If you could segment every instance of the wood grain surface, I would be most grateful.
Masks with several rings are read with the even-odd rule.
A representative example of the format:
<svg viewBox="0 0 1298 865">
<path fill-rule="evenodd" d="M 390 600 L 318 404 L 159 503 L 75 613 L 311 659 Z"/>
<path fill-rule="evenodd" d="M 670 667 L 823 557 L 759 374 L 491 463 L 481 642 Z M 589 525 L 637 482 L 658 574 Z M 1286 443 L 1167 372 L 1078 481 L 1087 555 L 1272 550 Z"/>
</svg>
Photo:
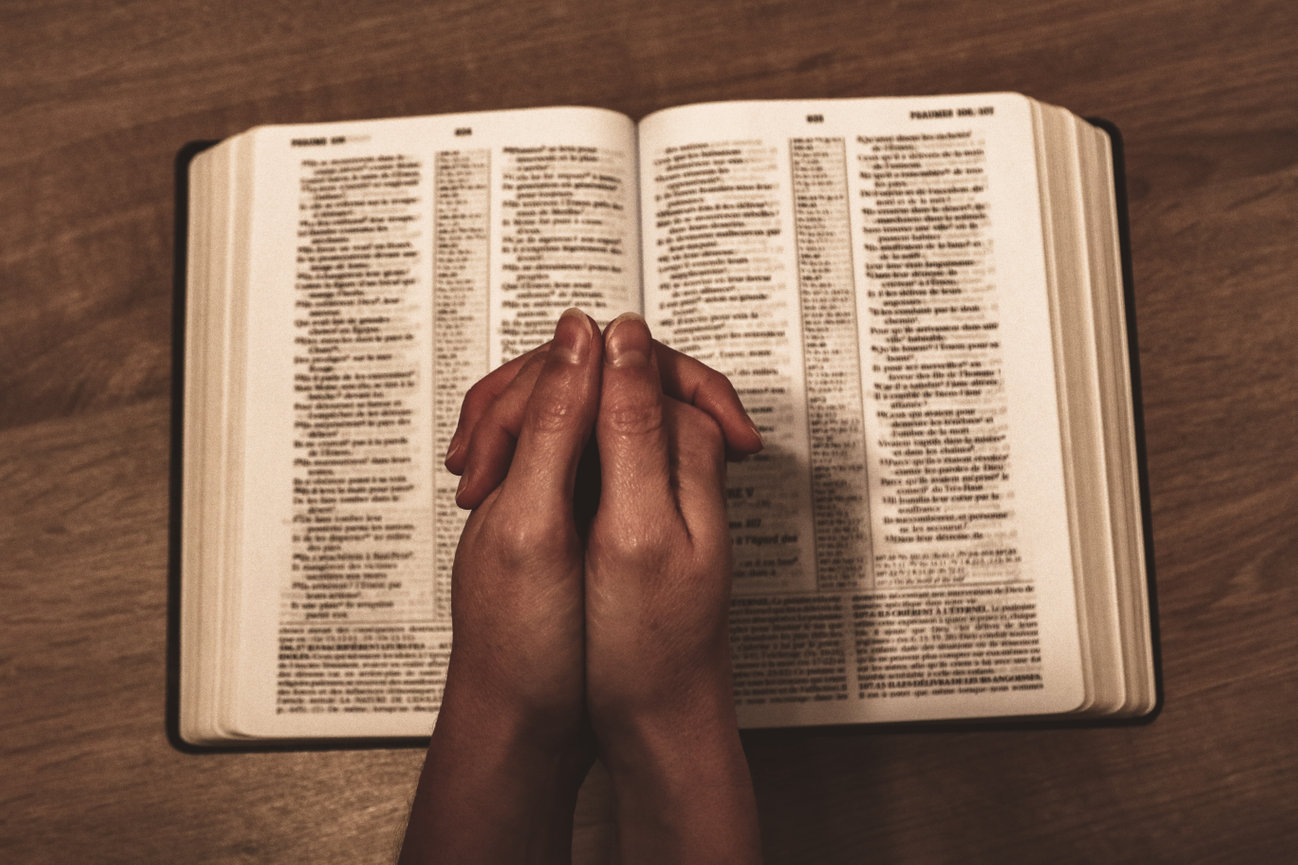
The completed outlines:
<svg viewBox="0 0 1298 865">
<path fill-rule="evenodd" d="M 172 749 L 164 734 L 173 156 L 185 141 L 231 135 L 256 124 L 565 104 L 601 105 L 637 116 L 668 105 L 707 100 L 1015 90 L 1117 123 L 1125 135 L 1167 707 L 1151 726 L 948 732 L 798 732 L 747 738 L 770 863 L 929 862 L 1283 862 L 1298 850 L 1298 595 L 1298 188 L 1298 3 L 1279 2 L 1023 0 L 1013 3 L 636 0 L 605 2 L 291 2 L 6 0 L 0 4 L 0 861 L 19 863 L 358 863 L 391 859 L 422 754 L 413 749 L 190 756 Z M 605 862 L 610 831 L 607 778 L 594 775 L 583 795 L 577 829 L 578 862 Z"/>
</svg>

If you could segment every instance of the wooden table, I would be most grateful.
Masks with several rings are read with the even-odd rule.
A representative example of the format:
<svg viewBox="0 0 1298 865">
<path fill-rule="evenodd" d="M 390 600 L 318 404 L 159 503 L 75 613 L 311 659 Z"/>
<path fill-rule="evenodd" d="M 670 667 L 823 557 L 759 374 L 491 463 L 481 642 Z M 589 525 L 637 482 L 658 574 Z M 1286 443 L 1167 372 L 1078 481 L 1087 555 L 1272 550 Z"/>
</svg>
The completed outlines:
<svg viewBox="0 0 1298 865">
<path fill-rule="evenodd" d="M 1118 123 L 1126 139 L 1167 707 L 1152 726 L 1037 731 L 794 733 L 748 740 L 770 862 L 1291 861 L 1298 847 L 1298 626 L 1298 267 L 1298 4 L 1278 2 L 1025 0 L 1019 3 L 676 2 L 394 2 L 242 4 L 188 0 L 127 0 L 117 3 L 6 4 L 0 12 L 0 702 L 0 862 L 383 862 L 394 851 L 422 753 L 414 749 L 191 756 L 172 749 L 163 733 L 174 152 L 186 140 L 226 136 L 256 124 L 573 103 L 607 106 L 637 116 L 674 103 L 726 99 L 1016 90 Z M 609 836 L 607 782 L 595 775 L 582 798 L 577 859 L 600 863 Z"/>
</svg>

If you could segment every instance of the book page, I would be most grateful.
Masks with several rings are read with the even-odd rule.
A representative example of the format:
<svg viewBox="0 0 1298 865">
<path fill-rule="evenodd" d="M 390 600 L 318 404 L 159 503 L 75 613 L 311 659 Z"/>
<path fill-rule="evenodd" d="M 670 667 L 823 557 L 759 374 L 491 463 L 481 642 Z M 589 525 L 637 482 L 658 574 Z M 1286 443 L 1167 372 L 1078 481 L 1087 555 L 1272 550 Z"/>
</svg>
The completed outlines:
<svg viewBox="0 0 1298 865">
<path fill-rule="evenodd" d="M 1083 694 L 1041 223 L 1029 102 L 1021 96 L 1001 95 L 715 104 L 665 110 L 641 122 L 640 153 L 646 315 L 659 338 L 730 375 L 768 443 L 764 453 L 730 469 L 728 495 L 736 564 L 731 622 L 737 704 L 743 726 L 957 718 L 1072 711 Z"/>
<path fill-rule="evenodd" d="M 441 465 L 466 389 L 499 363 L 549 339 L 560 311 L 574 304 L 603 319 L 640 306 L 633 127 L 626 117 L 598 109 L 534 110 L 254 130 L 246 399 L 248 448 L 243 461 L 244 506 L 242 510 L 236 719 L 230 725 L 251 736 L 427 736 L 438 706 L 450 647 L 450 574 L 465 514 L 454 506 L 455 479 Z"/>
</svg>

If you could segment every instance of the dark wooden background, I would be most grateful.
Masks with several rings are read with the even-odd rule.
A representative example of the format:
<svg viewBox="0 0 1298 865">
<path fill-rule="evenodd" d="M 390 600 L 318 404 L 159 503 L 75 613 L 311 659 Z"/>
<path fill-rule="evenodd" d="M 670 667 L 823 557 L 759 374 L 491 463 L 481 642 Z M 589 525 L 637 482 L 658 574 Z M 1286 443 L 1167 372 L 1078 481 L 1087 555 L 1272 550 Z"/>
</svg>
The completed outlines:
<svg viewBox="0 0 1298 865">
<path fill-rule="evenodd" d="M 1152 726 L 1038 731 L 800 733 L 748 740 L 769 862 L 1291 862 L 1298 845 L 1298 595 L 1298 267 L 1298 3 L 1212 0 L 1025 0 L 1015 3 L 637 0 L 610 2 L 283 2 L 3 0 L 0 24 L 0 862 L 382 863 L 398 841 L 421 754 L 414 749 L 192 756 L 171 749 L 163 730 L 174 153 L 187 140 L 226 136 L 256 124 L 564 104 L 602 105 L 637 116 L 668 105 L 705 100 L 1016 90 L 1115 122 L 1125 131 L 1167 704 Z M 607 785 L 596 776 L 582 799 L 578 859 L 598 863 L 608 835 Z"/>
</svg>

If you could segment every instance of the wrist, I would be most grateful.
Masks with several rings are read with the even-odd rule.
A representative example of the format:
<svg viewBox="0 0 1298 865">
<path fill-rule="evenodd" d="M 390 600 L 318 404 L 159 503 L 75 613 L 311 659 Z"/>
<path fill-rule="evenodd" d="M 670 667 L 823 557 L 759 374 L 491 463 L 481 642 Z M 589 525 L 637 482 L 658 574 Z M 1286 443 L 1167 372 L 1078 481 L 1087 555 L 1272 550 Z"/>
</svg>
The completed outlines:
<svg viewBox="0 0 1298 865">
<path fill-rule="evenodd" d="M 590 734 L 575 733 L 569 737 L 538 736 L 524 713 L 499 710 L 498 702 L 484 702 L 462 690 L 450 688 L 448 683 L 415 797 L 400 861 L 412 863 L 451 861 L 566 861 L 570 855 L 573 817 L 578 791 L 595 757 Z"/>
<path fill-rule="evenodd" d="M 656 786 L 675 787 L 692 784 L 696 778 L 729 777 L 739 768 L 747 775 L 732 702 L 728 691 L 724 700 L 695 701 L 691 706 L 677 706 L 635 713 L 608 713 L 595 717 L 594 726 L 600 753 L 615 784 L 633 785 L 647 789 Z"/>
<path fill-rule="evenodd" d="M 677 715 L 670 721 L 663 717 L 618 725 L 615 731 L 597 734 L 602 759 L 608 768 L 616 807 L 622 858 L 627 865 L 670 861 L 684 863 L 748 863 L 760 861 L 760 843 L 751 778 L 734 718 L 733 706 Z"/>
<path fill-rule="evenodd" d="M 497 689 L 475 683 L 469 678 L 455 675 L 453 666 L 444 691 L 431 746 L 454 752 L 468 763 L 486 766 L 493 760 L 499 765 L 511 767 L 521 781 L 536 777 L 554 791 L 553 783 L 568 781 L 575 791 L 594 759 L 594 748 L 588 724 L 580 707 L 560 711 L 519 702 Z"/>
<path fill-rule="evenodd" d="M 438 715 L 438 725 L 451 724 L 464 727 L 466 732 L 506 741 L 516 739 L 534 744 L 538 749 L 550 752 L 568 749 L 588 734 L 584 696 L 584 678 L 579 660 L 556 665 L 573 671 L 555 674 L 547 665 L 529 664 L 520 660 L 518 651 L 504 652 L 497 646 L 476 644 L 471 647 L 456 643 L 452 651 Z"/>
</svg>

